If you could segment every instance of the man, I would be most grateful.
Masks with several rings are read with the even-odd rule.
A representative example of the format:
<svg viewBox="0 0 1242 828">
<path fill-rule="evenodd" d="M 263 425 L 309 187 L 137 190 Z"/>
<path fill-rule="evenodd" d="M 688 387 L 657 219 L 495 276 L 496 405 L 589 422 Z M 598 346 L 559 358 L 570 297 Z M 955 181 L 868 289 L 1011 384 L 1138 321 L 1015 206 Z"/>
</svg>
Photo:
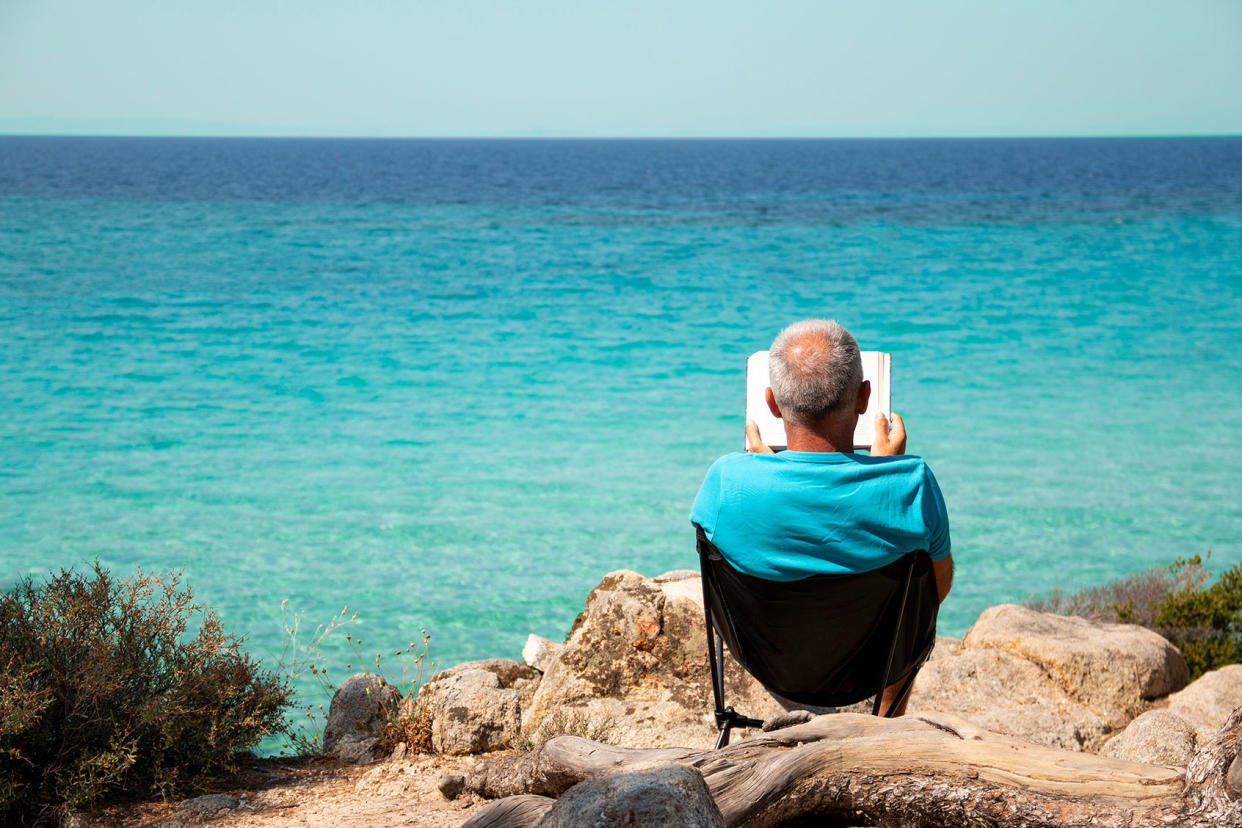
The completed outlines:
<svg viewBox="0 0 1242 828">
<path fill-rule="evenodd" d="M 922 458 L 905 454 L 906 436 L 903 419 L 894 412 L 892 427 L 882 414 L 877 416 L 871 456 L 853 453 L 853 436 L 859 416 L 866 412 L 871 388 L 863 378 L 858 346 L 853 336 L 835 321 L 807 320 L 791 325 L 778 335 L 769 352 L 770 382 L 765 398 L 773 414 L 784 421 L 788 450 L 777 454 L 761 442 L 755 422 L 746 423 L 747 453 L 725 455 L 711 466 L 696 498 L 690 519 L 701 527 L 731 565 L 743 573 L 770 580 L 791 581 L 822 573 L 864 572 L 884 566 L 914 550 L 925 549 L 932 560 L 940 601 L 949 593 L 953 573 L 947 513 L 938 484 Z M 885 690 L 881 711 L 885 714 L 899 691 L 899 682 Z"/>
</svg>

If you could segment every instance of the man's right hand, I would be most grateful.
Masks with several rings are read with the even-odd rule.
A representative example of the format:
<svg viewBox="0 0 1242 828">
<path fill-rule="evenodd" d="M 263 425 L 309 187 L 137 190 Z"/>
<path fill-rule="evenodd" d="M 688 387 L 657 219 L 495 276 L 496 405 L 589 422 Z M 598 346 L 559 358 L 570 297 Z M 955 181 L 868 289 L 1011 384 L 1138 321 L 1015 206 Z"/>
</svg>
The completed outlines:
<svg viewBox="0 0 1242 828">
<path fill-rule="evenodd" d="M 906 444 L 906 433 L 902 417 L 895 412 L 891 412 L 892 422 L 891 429 L 887 417 L 882 413 L 878 413 L 875 419 L 874 436 L 871 452 L 871 456 L 893 456 L 905 454 Z"/>
</svg>

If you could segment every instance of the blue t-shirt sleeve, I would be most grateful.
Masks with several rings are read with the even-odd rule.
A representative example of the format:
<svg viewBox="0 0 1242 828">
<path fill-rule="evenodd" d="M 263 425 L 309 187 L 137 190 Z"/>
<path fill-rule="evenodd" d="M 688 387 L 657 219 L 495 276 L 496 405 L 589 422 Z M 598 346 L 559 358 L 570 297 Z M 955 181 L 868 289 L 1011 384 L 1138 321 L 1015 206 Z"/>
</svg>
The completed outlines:
<svg viewBox="0 0 1242 828">
<path fill-rule="evenodd" d="M 947 512 L 943 497 L 935 477 L 928 466 L 924 465 L 924 480 L 922 498 L 922 509 L 924 522 L 927 532 L 928 545 L 927 550 L 932 560 L 941 560 L 950 553 L 951 545 Z"/>
<path fill-rule="evenodd" d="M 710 539 L 714 534 L 719 510 L 722 480 L 721 467 L 724 458 L 719 458 L 709 469 L 694 501 L 690 517 L 692 523 L 701 526 Z"/>
</svg>

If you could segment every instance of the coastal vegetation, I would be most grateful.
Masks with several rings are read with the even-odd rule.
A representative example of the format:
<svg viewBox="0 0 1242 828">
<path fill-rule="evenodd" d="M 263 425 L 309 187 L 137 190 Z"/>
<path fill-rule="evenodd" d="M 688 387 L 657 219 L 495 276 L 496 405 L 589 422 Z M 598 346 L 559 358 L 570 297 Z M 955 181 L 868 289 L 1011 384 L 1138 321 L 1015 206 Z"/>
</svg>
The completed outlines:
<svg viewBox="0 0 1242 828">
<path fill-rule="evenodd" d="M 1074 615 L 1097 620 L 1141 625 L 1158 633 L 1175 645 L 1186 659 L 1192 680 L 1224 665 L 1242 662 L 1242 562 L 1224 571 L 1213 583 L 1202 556 L 1196 555 L 1186 559 L 1179 559 L 1167 566 L 1151 568 L 1128 577 L 1070 594 L 1058 590 L 1026 602 L 1027 607 L 1060 615 Z"/>
<path fill-rule="evenodd" d="M 330 703 L 342 683 L 330 668 L 332 662 L 323 651 L 325 643 L 358 620 L 358 612 L 351 613 L 348 604 L 336 616 L 307 634 L 303 614 L 289 612 L 287 599 L 281 606 L 284 644 L 280 660 L 281 672 L 294 682 L 309 676 L 318 690 L 317 701 L 303 699 L 303 714 L 287 730 L 288 745 L 296 755 L 305 758 L 320 757 L 325 751 L 323 736 L 329 724 L 329 710 L 323 702 Z M 380 677 L 382 683 L 395 689 L 407 714 L 391 716 L 380 734 L 379 746 L 389 751 L 404 740 L 414 750 L 429 743 L 430 736 L 425 717 L 416 716 L 413 701 L 422 685 L 434 677 L 435 665 L 430 660 L 430 634 L 423 628 L 418 639 L 387 657 L 377 651 L 372 658 L 362 650 L 362 640 L 347 631 L 343 636 L 352 655 L 344 665 L 347 677 L 355 672 L 367 670 Z"/>
<path fill-rule="evenodd" d="M 140 572 L 119 580 L 97 562 L 87 571 L 63 570 L 43 580 L 26 578 L 0 595 L 0 823 L 39 825 L 116 795 L 169 795 L 208 775 L 233 770 L 239 757 L 264 737 L 287 731 L 286 714 L 294 694 L 286 680 L 264 669 L 242 650 L 243 641 L 226 633 L 213 610 L 195 601 L 178 573 L 157 576 Z"/>
</svg>

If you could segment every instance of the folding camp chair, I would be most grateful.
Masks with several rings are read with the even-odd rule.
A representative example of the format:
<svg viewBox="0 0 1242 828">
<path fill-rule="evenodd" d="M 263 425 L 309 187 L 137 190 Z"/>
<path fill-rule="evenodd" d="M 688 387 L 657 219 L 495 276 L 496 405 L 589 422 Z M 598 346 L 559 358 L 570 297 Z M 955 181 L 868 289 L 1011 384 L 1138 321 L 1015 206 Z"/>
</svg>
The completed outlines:
<svg viewBox="0 0 1242 828">
<path fill-rule="evenodd" d="M 875 695 L 872 714 L 878 716 L 884 689 L 904 678 L 903 688 L 888 714 L 901 707 L 917 672 L 934 647 L 939 602 L 931 560 L 925 551 L 915 551 L 881 568 L 860 574 L 820 575 L 787 582 L 765 580 L 739 572 L 730 565 L 700 527 L 696 526 L 704 595 L 708 652 L 719 737 L 716 748 L 727 745 L 732 727 L 761 727 L 764 721 L 742 716 L 724 702 L 723 645 L 738 663 L 771 692 L 796 703 L 834 707 L 856 703 Z"/>
</svg>

